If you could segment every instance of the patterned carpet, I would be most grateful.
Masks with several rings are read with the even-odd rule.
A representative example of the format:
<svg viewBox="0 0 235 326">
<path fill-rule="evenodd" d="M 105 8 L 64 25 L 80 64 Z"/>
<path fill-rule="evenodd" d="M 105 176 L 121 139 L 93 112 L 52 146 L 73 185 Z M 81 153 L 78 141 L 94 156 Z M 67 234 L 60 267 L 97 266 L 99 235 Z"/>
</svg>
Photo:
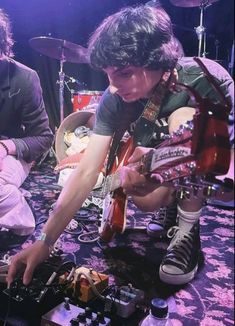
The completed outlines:
<svg viewBox="0 0 235 326">
<path fill-rule="evenodd" d="M 201 257 L 200 268 L 196 278 L 188 285 L 179 287 L 171 286 L 161 283 L 158 277 L 158 268 L 168 243 L 155 242 L 145 233 L 145 226 L 152 214 L 144 214 L 137 210 L 133 204 L 129 201 L 127 230 L 124 234 L 116 236 L 112 242 L 107 245 L 95 240 L 89 243 L 85 242 L 88 238 L 96 238 L 97 232 L 98 209 L 94 206 L 87 209 L 82 209 L 76 217 L 79 226 L 80 234 L 63 233 L 57 243 L 57 247 L 62 249 L 62 259 L 74 261 L 78 266 L 82 265 L 110 275 L 109 284 L 121 285 L 130 283 L 135 287 L 145 291 L 147 304 L 152 297 L 160 296 L 168 299 L 171 321 L 174 326 L 190 325 L 215 326 L 233 325 L 234 321 L 234 224 L 233 211 L 214 207 L 209 205 L 205 207 L 200 221 L 203 256 Z M 48 213 L 59 194 L 61 189 L 57 184 L 58 175 L 53 172 L 54 160 L 48 160 L 33 170 L 23 187 L 31 192 L 29 203 L 34 213 L 37 225 L 35 232 L 32 236 L 25 238 L 8 237 L 7 242 L 1 231 L 0 236 L 1 260 L 6 254 L 11 255 L 17 252 L 21 247 L 25 248 L 34 241 L 35 236 L 39 234 L 44 222 L 48 218 Z M 113 321 L 113 325 L 137 325 L 141 315 L 136 314 L 128 320 Z M 83 233 L 93 231 L 92 236 Z M 18 323 L 11 325 L 21 325 Z"/>
</svg>

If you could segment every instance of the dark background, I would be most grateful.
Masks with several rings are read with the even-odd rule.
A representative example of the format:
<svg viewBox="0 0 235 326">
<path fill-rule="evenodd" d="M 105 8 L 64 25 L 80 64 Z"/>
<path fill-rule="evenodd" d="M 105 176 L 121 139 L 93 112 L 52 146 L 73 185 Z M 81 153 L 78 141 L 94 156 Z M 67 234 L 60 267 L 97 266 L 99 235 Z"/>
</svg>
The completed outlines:
<svg viewBox="0 0 235 326">
<path fill-rule="evenodd" d="M 60 124 L 58 79 L 59 65 L 59 61 L 38 53 L 29 46 L 29 39 L 39 36 L 48 36 L 66 40 L 86 47 L 89 37 L 92 32 L 106 16 L 115 12 L 124 6 L 131 5 L 143 4 L 147 2 L 142 0 L 30 0 L 26 1 L 18 0 L 0 0 L 0 7 L 4 9 L 9 15 L 13 25 L 14 38 L 16 42 L 14 47 L 15 55 L 15 59 L 37 70 L 41 79 L 46 106 L 53 129 Z M 227 70 L 231 59 L 233 39 L 234 15 L 234 0 L 219 0 L 208 7 L 205 11 L 204 20 L 204 24 L 207 34 L 207 57 L 219 61 Z M 184 8 L 173 6 L 169 0 L 162 0 L 161 3 L 172 19 L 175 34 L 181 42 L 184 48 L 185 54 L 191 56 L 197 55 L 198 51 L 198 40 L 194 27 L 198 26 L 200 22 L 200 12 L 199 7 Z M 68 75 L 77 79 L 81 82 L 85 84 L 84 88 L 88 90 L 96 90 L 103 91 L 107 85 L 107 81 L 105 77 L 102 73 L 93 71 L 88 65 L 84 64 L 65 63 L 64 68 L 64 72 Z M 65 93 L 65 117 L 72 112 L 71 93 L 66 86 Z M 75 84 L 67 84 L 72 90 L 77 91 L 79 87 Z"/>
</svg>

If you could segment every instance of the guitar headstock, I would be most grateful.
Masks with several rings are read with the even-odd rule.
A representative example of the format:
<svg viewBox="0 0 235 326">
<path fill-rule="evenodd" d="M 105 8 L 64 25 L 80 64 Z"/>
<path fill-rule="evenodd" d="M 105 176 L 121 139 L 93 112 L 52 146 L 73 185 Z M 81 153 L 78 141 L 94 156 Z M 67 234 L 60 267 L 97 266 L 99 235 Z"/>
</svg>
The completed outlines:
<svg viewBox="0 0 235 326">
<path fill-rule="evenodd" d="M 149 174 L 153 173 L 157 170 L 158 172 L 164 170 L 175 167 L 175 165 L 181 162 L 192 159 L 191 150 L 191 144 L 193 125 L 193 121 L 189 121 L 183 125 L 175 132 L 170 135 L 167 135 L 165 140 L 156 148 L 151 150 L 141 158 L 139 170 L 141 174 Z"/>
</svg>

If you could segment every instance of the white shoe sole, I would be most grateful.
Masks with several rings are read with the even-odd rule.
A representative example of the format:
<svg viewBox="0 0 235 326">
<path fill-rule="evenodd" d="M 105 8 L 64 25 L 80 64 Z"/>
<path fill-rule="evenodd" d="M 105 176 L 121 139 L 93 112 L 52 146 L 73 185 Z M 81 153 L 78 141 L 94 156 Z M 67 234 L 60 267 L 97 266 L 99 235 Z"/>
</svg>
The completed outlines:
<svg viewBox="0 0 235 326">
<path fill-rule="evenodd" d="M 148 235 L 153 238 L 160 239 L 168 238 L 167 237 L 167 231 L 163 229 L 164 230 L 155 231 L 151 231 L 151 230 L 147 228 L 146 230 Z"/>
<path fill-rule="evenodd" d="M 160 280 L 164 282 L 165 283 L 175 285 L 182 285 L 188 283 L 192 280 L 193 280 L 197 272 L 198 268 L 198 264 L 197 264 L 194 269 L 190 272 L 186 274 L 171 274 L 164 272 L 160 265 L 159 274 Z"/>
</svg>

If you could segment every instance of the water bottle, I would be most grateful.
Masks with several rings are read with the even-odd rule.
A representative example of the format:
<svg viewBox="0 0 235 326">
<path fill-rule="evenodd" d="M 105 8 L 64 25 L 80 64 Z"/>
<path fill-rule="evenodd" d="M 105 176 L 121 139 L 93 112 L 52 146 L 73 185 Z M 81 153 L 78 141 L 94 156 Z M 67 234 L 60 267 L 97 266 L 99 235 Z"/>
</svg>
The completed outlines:
<svg viewBox="0 0 235 326">
<path fill-rule="evenodd" d="M 169 321 L 168 305 L 166 301 L 160 298 L 153 298 L 151 302 L 150 311 L 149 315 L 144 318 L 140 323 L 139 326 L 172 326 L 172 324 L 170 320 Z"/>
</svg>

